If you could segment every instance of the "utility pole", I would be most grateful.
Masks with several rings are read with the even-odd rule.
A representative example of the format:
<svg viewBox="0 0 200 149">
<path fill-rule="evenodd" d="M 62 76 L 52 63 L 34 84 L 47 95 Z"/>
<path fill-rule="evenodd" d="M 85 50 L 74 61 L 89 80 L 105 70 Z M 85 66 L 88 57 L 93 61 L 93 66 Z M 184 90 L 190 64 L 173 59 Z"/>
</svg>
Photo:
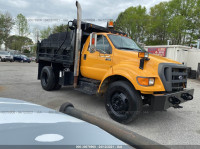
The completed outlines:
<svg viewBox="0 0 200 149">
<path fill-rule="evenodd" d="M 197 42 L 197 49 L 200 49 L 200 39 L 198 39 Z"/>
<path fill-rule="evenodd" d="M 39 31 L 40 30 L 36 29 L 36 41 L 37 39 L 36 44 L 39 40 Z"/>
<path fill-rule="evenodd" d="M 171 40 L 167 40 L 167 45 L 170 45 Z"/>
</svg>

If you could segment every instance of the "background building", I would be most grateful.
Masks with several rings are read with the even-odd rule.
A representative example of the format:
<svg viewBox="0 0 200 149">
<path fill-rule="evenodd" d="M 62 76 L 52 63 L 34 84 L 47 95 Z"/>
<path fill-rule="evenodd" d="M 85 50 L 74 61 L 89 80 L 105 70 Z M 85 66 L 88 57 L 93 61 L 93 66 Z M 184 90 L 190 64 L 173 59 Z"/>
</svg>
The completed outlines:
<svg viewBox="0 0 200 149">
<path fill-rule="evenodd" d="M 199 79 L 200 73 L 200 49 L 190 47 L 186 46 L 176 45 L 158 45 L 156 46 L 145 46 L 145 49 L 149 52 L 153 54 L 159 55 L 165 57 L 179 62 L 191 68 L 193 74 L 193 76 L 196 71 L 196 77 L 198 77 Z"/>
</svg>

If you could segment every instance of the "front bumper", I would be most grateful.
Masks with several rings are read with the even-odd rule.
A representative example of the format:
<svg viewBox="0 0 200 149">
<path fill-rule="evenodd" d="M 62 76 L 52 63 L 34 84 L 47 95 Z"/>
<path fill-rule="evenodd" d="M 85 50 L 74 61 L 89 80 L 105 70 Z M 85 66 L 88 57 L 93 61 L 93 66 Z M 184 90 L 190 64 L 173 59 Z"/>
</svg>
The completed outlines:
<svg viewBox="0 0 200 149">
<path fill-rule="evenodd" d="M 2 60 L 6 61 L 10 61 L 13 60 L 13 59 L 9 57 L 6 57 L 2 58 Z"/>
<path fill-rule="evenodd" d="M 156 94 L 152 96 L 151 101 L 151 106 L 152 110 L 157 111 L 162 111 L 167 109 L 171 107 L 176 107 L 178 105 L 187 101 L 190 101 L 186 99 L 184 95 L 192 95 L 193 98 L 194 90 L 195 89 L 185 89 L 182 91 L 172 93 L 160 94 Z M 173 99 L 175 98 L 176 99 L 175 101 L 179 100 L 177 104 L 177 102 L 172 102 L 172 98 Z"/>
<path fill-rule="evenodd" d="M 29 59 L 27 59 L 22 61 L 26 62 L 31 62 L 31 60 Z"/>
</svg>

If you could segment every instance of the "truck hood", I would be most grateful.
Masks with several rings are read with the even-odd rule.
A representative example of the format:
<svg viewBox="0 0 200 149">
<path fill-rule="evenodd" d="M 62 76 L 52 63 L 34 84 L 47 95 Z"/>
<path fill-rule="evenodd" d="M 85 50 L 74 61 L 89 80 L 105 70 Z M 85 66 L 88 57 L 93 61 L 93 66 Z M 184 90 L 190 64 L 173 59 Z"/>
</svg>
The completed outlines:
<svg viewBox="0 0 200 149">
<path fill-rule="evenodd" d="M 135 63 L 139 63 L 140 59 L 139 57 L 138 59 L 138 51 L 131 51 L 121 50 L 117 50 L 116 55 L 115 54 L 117 62 L 120 61 L 123 63 L 126 62 L 131 62 L 131 61 Z M 179 62 L 169 59 L 165 57 L 157 56 L 158 55 L 149 54 L 150 61 L 146 62 L 149 63 L 151 63 L 151 65 L 156 65 L 156 66 L 160 64 L 161 63 L 171 63 L 180 64 Z"/>
<path fill-rule="evenodd" d="M 91 124 L 62 113 L 56 111 L 39 105 L 26 102 L 18 100 L 5 98 L 0 98 L 0 145 L 65 145 L 125 145 L 125 143 L 116 138 L 98 127 Z"/>
<path fill-rule="evenodd" d="M 158 63 L 173 63 L 180 64 L 180 63 L 171 59 L 169 59 L 165 57 L 157 56 L 158 55 L 149 54 L 149 56 L 150 60 Z M 133 58 L 138 58 L 139 60 L 138 56 L 138 52 L 134 51 L 124 51 L 122 52 L 126 55 L 128 55 L 128 57 L 132 59 Z"/>
</svg>

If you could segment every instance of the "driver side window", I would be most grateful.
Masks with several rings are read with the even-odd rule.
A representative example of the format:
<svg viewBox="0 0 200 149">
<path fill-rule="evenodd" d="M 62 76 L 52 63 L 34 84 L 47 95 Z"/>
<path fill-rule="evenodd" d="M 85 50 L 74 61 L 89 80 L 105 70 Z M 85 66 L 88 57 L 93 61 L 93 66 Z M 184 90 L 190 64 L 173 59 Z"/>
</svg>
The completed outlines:
<svg viewBox="0 0 200 149">
<path fill-rule="evenodd" d="M 97 51 L 103 54 L 112 54 L 112 49 L 108 41 L 105 36 L 101 35 L 97 35 L 97 43 L 96 47 Z"/>
</svg>

